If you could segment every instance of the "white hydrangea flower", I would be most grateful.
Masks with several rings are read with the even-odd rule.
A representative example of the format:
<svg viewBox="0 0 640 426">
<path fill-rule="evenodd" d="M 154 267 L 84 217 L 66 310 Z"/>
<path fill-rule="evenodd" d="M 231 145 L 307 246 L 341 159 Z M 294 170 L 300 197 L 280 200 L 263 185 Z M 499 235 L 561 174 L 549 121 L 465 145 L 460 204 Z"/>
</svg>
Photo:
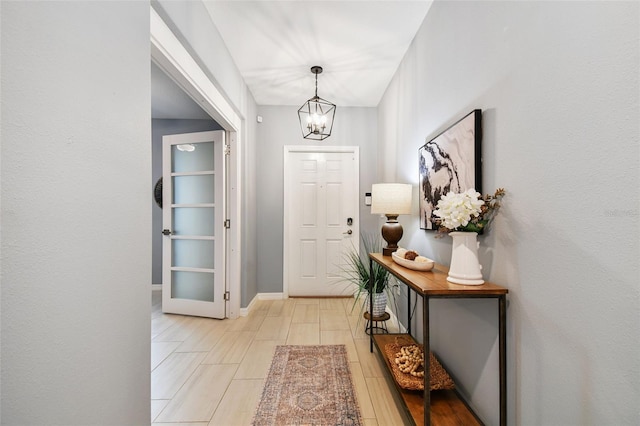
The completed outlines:
<svg viewBox="0 0 640 426">
<path fill-rule="evenodd" d="M 442 197 L 437 204 L 437 209 L 432 213 L 442 219 L 442 225 L 451 230 L 466 226 L 472 218 L 480 216 L 481 208 L 484 202 L 481 198 L 481 194 L 474 189 L 470 189 L 462 193 L 449 192 Z"/>
</svg>

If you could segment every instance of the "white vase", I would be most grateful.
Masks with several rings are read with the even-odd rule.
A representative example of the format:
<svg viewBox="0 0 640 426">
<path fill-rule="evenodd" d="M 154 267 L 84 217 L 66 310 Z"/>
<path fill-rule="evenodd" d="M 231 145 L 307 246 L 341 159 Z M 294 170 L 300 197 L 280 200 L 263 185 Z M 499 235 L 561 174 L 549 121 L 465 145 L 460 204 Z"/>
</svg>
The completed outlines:
<svg viewBox="0 0 640 426">
<path fill-rule="evenodd" d="M 383 315 L 386 310 L 387 300 L 387 296 L 384 291 L 380 293 L 374 293 L 373 302 L 372 317 L 379 317 Z M 369 313 L 370 301 L 368 296 L 365 302 L 366 310 Z"/>
<path fill-rule="evenodd" d="M 478 258 L 478 249 L 479 245 L 476 232 L 450 232 L 449 234 L 453 240 L 451 264 L 448 276 L 447 281 L 457 284 L 470 285 L 480 285 L 484 283 L 481 271 L 482 267 L 479 263 Z"/>
</svg>

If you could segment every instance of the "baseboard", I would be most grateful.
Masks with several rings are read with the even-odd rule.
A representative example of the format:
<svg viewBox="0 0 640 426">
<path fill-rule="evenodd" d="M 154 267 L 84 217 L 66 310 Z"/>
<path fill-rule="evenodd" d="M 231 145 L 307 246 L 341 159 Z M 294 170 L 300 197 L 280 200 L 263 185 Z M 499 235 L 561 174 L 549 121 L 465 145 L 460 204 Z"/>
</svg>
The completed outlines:
<svg viewBox="0 0 640 426">
<path fill-rule="evenodd" d="M 397 326 L 400 333 L 406 333 L 407 329 L 399 322 L 397 317 L 393 311 L 387 307 L 386 312 L 389 313 L 391 323 L 395 326 Z"/>
<path fill-rule="evenodd" d="M 259 300 L 280 300 L 284 299 L 284 293 L 258 293 L 258 295 L 257 296 Z"/>
<path fill-rule="evenodd" d="M 241 317 L 247 317 L 253 306 L 254 306 L 258 299 L 258 296 L 256 295 L 245 309 L 241 307 L 239 311 L 239 316 Z"/>
<path fill-rule="evenodd" d="M 247 316 L 257 301 L 262 300 L 280 300 L 284 299 L 284 293 L 258 293 L 249 304 L 246 308 L 240 308 L 239 316 Z M 162 284 L 151 284 L 151 291 L 162 291 Z"/>
<path fill-rule="evenodd" d="M 251 310 L 257 301 L 262 300 L 281 300 L 285 298 L 283 293 L 258 293 L 252 300 L 246 308 L 240 308 L 239 315 L 243 317 L 248 316 Z"/>
</svg>

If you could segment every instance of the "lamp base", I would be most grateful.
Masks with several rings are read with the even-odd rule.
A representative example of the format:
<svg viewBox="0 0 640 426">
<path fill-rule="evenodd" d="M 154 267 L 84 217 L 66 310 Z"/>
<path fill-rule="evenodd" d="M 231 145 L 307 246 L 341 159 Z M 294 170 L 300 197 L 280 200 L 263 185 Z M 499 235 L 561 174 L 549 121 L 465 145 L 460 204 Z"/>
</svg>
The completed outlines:
<svg viewBox="0 0 640 426">
<path fill-rule="evenodd" d="M 393 252 L 397 251 L 398 248 L 397 247 L 393 248 L 384 247 L 382 252 L 383 256 L 391 256 Z"/>
<path fill-rule="evenodd" d="M 397 220 L 398 215 L 392 214 L 386 214 L 387 218 L 387 222 L 383 225 L 381 231 L 383 238 L 387 243 L 387 246 L 383 250 L 383 256 L 389 256 L 399 248 L 397 244 L 402 237 L 403 233 L 403 229 Z"/>
</svg>

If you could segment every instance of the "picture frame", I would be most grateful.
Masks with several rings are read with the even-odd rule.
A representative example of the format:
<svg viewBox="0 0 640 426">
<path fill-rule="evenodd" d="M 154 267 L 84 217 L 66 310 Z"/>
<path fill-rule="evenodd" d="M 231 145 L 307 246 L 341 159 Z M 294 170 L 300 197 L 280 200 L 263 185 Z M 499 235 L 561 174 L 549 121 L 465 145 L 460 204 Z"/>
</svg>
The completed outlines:
<svg viewBox="0 0 640 426">
<path fill-rule="evenodd" d="M 458 193 L 473 188 L 482 194 L 482 158 L 481 154 L 482 134 L 482 111 L 476 108 L 468 114 L 427 142 L 419 150 L 419 192 L 420 228 L 427 230 L 437 230 L 433 214 L 441 197 L 452 191 Z"/>
</svg>

